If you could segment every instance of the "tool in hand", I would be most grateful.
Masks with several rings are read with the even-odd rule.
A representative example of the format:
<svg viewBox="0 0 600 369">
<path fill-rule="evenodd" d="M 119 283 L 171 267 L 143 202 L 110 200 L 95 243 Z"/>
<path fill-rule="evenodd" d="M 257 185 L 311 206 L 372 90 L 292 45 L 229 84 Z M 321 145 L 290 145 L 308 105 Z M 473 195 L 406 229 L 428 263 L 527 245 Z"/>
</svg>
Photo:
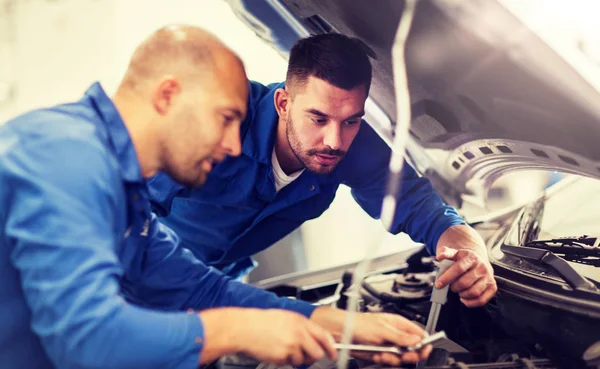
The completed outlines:
<svg viewBox="0 0 600 369">
<path fill-rule="evenodd" d="M 435 284 L 434 286 L 430 300 L 431 304 L 430 312 L 428 318 L 425 329 L 428 334 L 433 335 L 437 326 L 438 321 L 441 308 L 445 303 L 447 301 L 447 297 L 449 285 L 447 285 L 440 289 L 435 288 Z M 440 262 L 439 264 L 435 282 L 439 279 L 439 276 L 443 274 L 454 262 L 446 259 Z M 425 362 L 419 362 L 417 365 L 417 369 L 421 369 L 425 367 Z"/>
<path fill-rule="evenodd" d="M 439 317 L 440 311 L 442 306 L 446 303 L 449 285 L 447 285 L 442 288 L 438 289 L 434 286 L 430 300 L 432 302 L 426 326 L 426 332 L 432 335 L 435 331 Z M 438 271 L 436 277 L 436 283 L 439 278 L 454 262 L 451 260 L 444 260 L 439 263 Z"/>
<path fill-rule="evenodd" d="M 380 353 L 385 352 L 400 355 L 407 352 L 417 351 L 421 349 L 426 345 L 435 343 L 446 338 L 445 332 L 442 331 L 435 334 L 427 336 L 417 344 L 413 346 L 407 347 L 385 346 L 371 345 L 351 344 L 345 345 L 337 343 L 334 346 L 337 350 L 346 349 L 353 351 L 376 352 Z"/>
</svg>

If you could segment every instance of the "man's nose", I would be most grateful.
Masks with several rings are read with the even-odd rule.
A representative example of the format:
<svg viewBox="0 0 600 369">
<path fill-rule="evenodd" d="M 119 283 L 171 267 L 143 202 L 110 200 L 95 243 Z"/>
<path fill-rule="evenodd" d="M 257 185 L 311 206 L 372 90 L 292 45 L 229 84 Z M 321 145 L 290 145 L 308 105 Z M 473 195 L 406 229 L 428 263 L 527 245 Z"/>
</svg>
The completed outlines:
<svg viewBox="0 0 600 369">
<path fill-rule="evenodd" d="M 233 125 L 227 128 L 224 136 L 222 146 L 226 153 L 231 156 L 239 156 L 241 153 L 241 147 L 240 130 L 239 125 Z"/>
<path fill-rule="evenodd" d="M 342 141 L 340 124 L 336 122 L 331 122 L 323 129 L 325 130 L 324 135 L 324 145 L 329 147 L 334 150 L 340 149 L 342 145 Z"/>
</svg>

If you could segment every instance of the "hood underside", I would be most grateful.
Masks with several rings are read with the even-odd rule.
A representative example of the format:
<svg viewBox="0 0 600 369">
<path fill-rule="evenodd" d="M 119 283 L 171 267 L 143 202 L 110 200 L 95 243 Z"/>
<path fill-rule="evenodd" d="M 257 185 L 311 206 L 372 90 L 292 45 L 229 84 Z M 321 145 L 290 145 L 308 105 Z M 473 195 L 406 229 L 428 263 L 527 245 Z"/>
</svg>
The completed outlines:
<svg viewBox="0 0 600 369">
<path fill-rule="evenodd" d="M 600 63 L 589 51 L 592 47 L 582 18 L 589 10 L 576 8 L 577 2 L 570 3 L 570 18 L 564 9 L 550 6 L 548 1 L 529 1 L 519 9 L 520 1 L 438 0 L 422 0 L 417 2 L 416 13 L 407 43 L 406 62 L 413 114 L 408 149 L 411 160 L 418 170 L 427 175 L 450 203 L 460 206 L 462 194 L 480 194 L 498 177 L 510 171 L 529 169 L 555 170 L 600 178 Z M 345 0 L 280 0 L 266 0 L 280 13 L 284 13 L 309 34 L 336 32 L 360 38 L 372 52 L 373 78 L 370 97 L 375 104 L 367 108 L 379 110 L 379 114 L 367 114 L 367 120 L 389 141 L 396 116 L 391 52 L 404 1 L 400 0 L 349 1 Z"/>
</svg>

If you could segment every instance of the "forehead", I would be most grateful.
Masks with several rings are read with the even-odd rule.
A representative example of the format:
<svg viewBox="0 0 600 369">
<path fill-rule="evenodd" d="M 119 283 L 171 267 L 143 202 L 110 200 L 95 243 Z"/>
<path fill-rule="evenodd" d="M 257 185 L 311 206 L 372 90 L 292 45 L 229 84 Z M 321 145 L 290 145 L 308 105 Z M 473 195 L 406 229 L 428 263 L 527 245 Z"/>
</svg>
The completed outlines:
<svg viewBox="0 0 600 369">
<path fill-rule="evenodd" d="M 353 114 L 363 109 L 366 98 L 366 90 L 364 86 L 358 86 L 351 90 L 346 90 L 332 85 L 324 80 L 311 76 L 304 85 L 296 89 L 294 96 L 294 105 L 298 106 L 302 109 L 315 109 L 328 114 L 348 113 Z"/>
<path fill-rule="evenodd" d="M 249 83 L 243 71 L 228 70 L 228 74 L 218 70 L 206 77 L 211 81 L 207 84 L 206 89 L 207 97 L 215 103 L 218 107 L 234 108 L 244 112 L 246 111 L 249 88 Z"/>
</svg>

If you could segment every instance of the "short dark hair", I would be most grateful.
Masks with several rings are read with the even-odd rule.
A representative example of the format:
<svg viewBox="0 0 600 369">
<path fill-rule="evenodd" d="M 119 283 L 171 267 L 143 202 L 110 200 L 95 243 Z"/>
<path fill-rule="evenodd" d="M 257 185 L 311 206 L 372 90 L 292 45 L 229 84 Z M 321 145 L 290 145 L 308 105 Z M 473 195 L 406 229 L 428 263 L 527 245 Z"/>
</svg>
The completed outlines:
<svg viewBox="0 0 600 369">
<path fill-rule="evenodd" d="M 286 78 L 286 86 L 293 87 L 304 84 L 311 75 L 342 89 L 349 90 L 364 84 L 368 95 L 372 76 L 372 69 L 365 45 L 358 39 L 335 33 L 315 35 L 298 40 L 293 46 L 290 53 Z"/>
</svg>

